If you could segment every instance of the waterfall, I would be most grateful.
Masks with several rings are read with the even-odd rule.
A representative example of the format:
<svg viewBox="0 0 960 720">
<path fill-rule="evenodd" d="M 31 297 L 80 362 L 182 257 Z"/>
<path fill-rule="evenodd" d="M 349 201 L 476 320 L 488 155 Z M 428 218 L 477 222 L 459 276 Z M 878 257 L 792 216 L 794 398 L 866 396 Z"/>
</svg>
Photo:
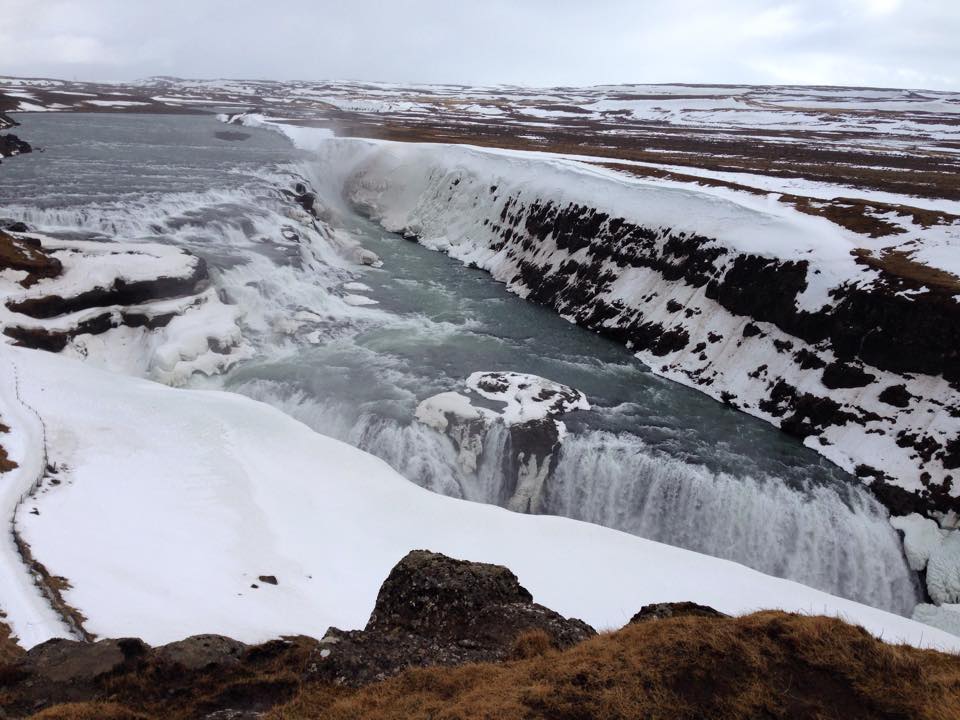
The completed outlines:
<svg viewBox="0 0 960 720">
<path fill-rule="evenodd" d="M 854 484 L 785 481 L 776 477 L 736 477 L 650 449 L 640 438 L 626 432 L 588 431 L 565 438 L 557 468 L 548 480 L 539 506 L 542 513 L 564 516 L 615 528 L 635 535 L 738 562 L 762 571 L 900 614 L 910 614 L 919 597 L 915 579 L 904 560 L 899 539 L 887 520 L 887 511 L 863 488 Z M 484 451 L 476 473 L 465 473 L 457 464 L 457 453 L 448 438 L 420 424 L 358 411 L 343 404 L 319 402 L 276 381 L 252 380 L 231 389 L 278 407 L 316 429 L 381 457 L 410 480 L 433 491 L 473 501 L 505 505 L 509 495 L 504 488 L 503 458 L 508 433 L 494 425 L 484 439 Z"/>
</svg>

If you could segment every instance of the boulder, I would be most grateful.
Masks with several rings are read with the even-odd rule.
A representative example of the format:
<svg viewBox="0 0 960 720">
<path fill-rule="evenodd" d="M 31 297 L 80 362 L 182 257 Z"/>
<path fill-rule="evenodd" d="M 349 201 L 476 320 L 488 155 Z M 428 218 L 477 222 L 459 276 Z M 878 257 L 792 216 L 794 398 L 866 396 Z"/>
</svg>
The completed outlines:
<svg viewBox="0 0 960 720">
<path fill-rule="evenodd" d="M 381 587 L 373 612 L 363 631 L 329 630 L 316 653 L 312 672 L 321 678 L 338 684 L 361 685 L 381 679 L 411 666 L 450 665 L 472 662 L 503 660 L 511 656 L 518 637 L 532 630 L 544 631 L 556 648 L 567 647 L 596 634 L 590 626 L 578 619 L 568 619 L 536 603 L 511 571 L 502 566 L 457 560 L 428 551 L 418 550 L 408 554 L 395 566 Z"/>
<path fill-rule="evenodd" d="M 32 152 L 32 148 L 29 143 L 20 139 L 16 135 L 10 134 L 0 135 L 0 157 L 8 157 Z"/>
<path fill-rule="evenodd" d="M 668 602 L 645 605 L 630 619 L 629 624 L 673 618 L 682 617 L 715 618 L 730 617 L 710 607 L 691 602 Z"/>
<path fill-rule="evenodd" d="M 237 665 L 241 656 L 247 648 L 245 644 L 227 637 L 213 634 L 205 634 L 191 637 L 156 648 L 153 656 L 159 660 L 180 666 L 189 670 L 199 670 L 226 665 Z"/>
<path fill-rule="evenodd" d="M 140 640 L 128 638 L 103 640 L 92 643 L 88 643 L 57 638 L 36 646 L 27 652 L 24 661 L 24 667 L 46 682 L 54 684 L 84 684 L 120 670 L 131 661 L 141 657 L 148 652 L 149 647 Z"/>
</svg>

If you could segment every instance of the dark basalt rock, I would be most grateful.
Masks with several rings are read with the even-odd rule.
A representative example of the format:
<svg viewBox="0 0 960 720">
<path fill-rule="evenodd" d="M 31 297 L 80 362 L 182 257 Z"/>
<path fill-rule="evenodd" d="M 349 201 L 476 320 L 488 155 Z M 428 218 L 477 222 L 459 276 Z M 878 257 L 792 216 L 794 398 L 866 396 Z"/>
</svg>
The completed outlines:
<svg viewBox="0 0 960 720">
<path fill-rule="evenodd" d="M 56 295 L 48 295 L 20 301 L 7 301 L 8 309 L 34 318 L 43 319 L 97 307 L 107 307 L 115 305 L 135 305 L 154 300 L 181 297 L 198 293 L 204 288 L 208 279 L 207 265 L 203 258 L 198 258 L 193 270 L 187 277 L 160 277 L 148 280 L 128 281 L 121 278 L 116 279 L 109 288 L 97 288 L 66 298 Z"/>
<path fill-rule="evenodd" d="M 0 229 L 10 232 L 21 233 L 29 232 L 29 227 L 25 223 L 8 218 L 2 218 L 0 221 Z"/>
<path fill-rule="evenodd" d="M 567 619 L 536 603 L 510 570 L 501 566 L 456 560 L 423 550 L 410 552 L 393 569 L 381 588 L 374 610 L 364 631 L 347 632 L 331 628 L 317 653 L 315 675 L 337 684 L 360 685 L 394 674 L 407 667 L 501 660 L 510 656 L 518 635 L 531 630 L 544 630 L 556 647 L 567 647 L 596 634 L 592 628 L 579 620 Z"/>
<path fill-rule="evenodd" d="M 24 287 L 30 287 L 41 279 L 47 279 L 57 277 L 62 273 L 62 262 L 46 253 L 38 239 L 29 237 L 14 237 L 0 229 L 0 269 L 10 269 L 27 273 L 26 278 L 19 283 Z M 20 232 L 12 228 L 9 228 L 11 232 Z"/>
<path fill-rule="evenodd" d="M 157 648 L 154 652 L 156 658 L 168 663 L 178 665 L 188 670 L 201 670 L 226 665 L 237 665 L 247 648 L 245 644 L 230 638 L 213 634 L 205 634 L 190 637 Z"/>
<path fill-rule="evenodd" d="M 563 208 L 551 202 L 535 201 L 524 207 L 514 196 L 505 201 L 500 214 L 501 224 L 492 227 L 504 239 L 491 245 L 494 250 L 506 249 L 521 269 L 518 278 L 530 292 L 529 299 L 576 318 L 580 324 L 646 348 L 658 345 L 650 337 L 633 339 L 636 329 L 645 327 L 642 315 L 625 320 L 616 331 L 601 324 L 604 320 L 621 315 L 624 309 L 609 306 L 599 299 L 617 276 L 606 267 L 643 267 L 655 270 L 668 280 L 678 280 L 694 287 L 706 287 L 706 295 L 734 314 L 775 324 L 778 328 L 813 345 L 827 340 L 837 356 L 846 361 L 856 359 L 882 370 L 941 375 L 960 388 L 960 353 L 953 339 L 960 336 L 960 307 L 950 291 L 894 275 L 881 267 L 872 267 L 876 280 L 833 290 L 833 305 L 813 313 L 797 309 L 796 298 L 807 288 L 808 261 L 780 261 L 755 255 L 739 255 L 728 260 L 729 251 L 709 238 L 661 228 L 644 227 L 574 203 Z M 551 235 L 560 249 L 572 252 L 586 250 L 587 262 L 564 261 L 559 267 L 545 273 L 543 267 L 523 258 L 538 246 Z M 916 291 L 906 297 L 900 290 Z"/>
<path fill-rule="evenodd" d="M 802 348 L 795 353 L 794 358 L 798 363 L 800 368 L 805 370 L 814 369 L 820 369 L 826 367 L 826 362 L 817 355 L 806 348 Z"/>
<path fill-rule="evenodd" d="M 25 666 L 29 671 L 52 683 L 64 683 L 83 684 L 119 670 L 130 661 L 143 656 L 149 648 L 139 639 L 125 638 L 103 640 L 93 643 L 86 643 L 62 639 L 52 639 L 35 647 L 26 653 Z"/>
<path fill-rule="evenodd" d="M 875 380 L 876 376 L 866 372 L 861 368 L 842 362 L 833 362 L 826 366 L 822 375 L 822 382 L 829 389 L 864 387 Z"/>
<path fill-rule="evenodd" d="M 794 387 L 780 379 L 771 391 L 769 397 L 759 403 L 759 409 L 776 417 L 784 417 L 780 424 L 781 429 L 790 434 L 801 439 L 819 432 L 831 425 L 843 425 L 851 421 L 859 421 L 858 415 L 842 410 L 838 403 L 831 399 L 799 391 Z"/>
<path fill-rule="evenodd" d="M 244 141 L 250 138 L 252 136 L 247 133 L 232 131 L 218 131 L 213 134 L 218 139 L 229 141 Z"/>
<path fill-rule="evenodd" d="M 22 154 L 30 153 L 33 149 L 30 144 L 22 140 L 15 135 L 10 134 L 0 135 L 0 157 L 9 157 Z"/>
<path fill-rule="evenodd" d="M 19 125 L 19 123 L 15 120 L 4 113 L 0 113 L 0 130 L 5 130 Z"/>
<path fill-rule="evenodd" d="M 680 617 L 721 618 L 729 616 L 710 607 L 691 602 L 675 602 L 671 603 L 660 603 L 643 606 L 630 620 L 629 624 Z"/>
<path fill-rule="evenodd" d="M 882 391 L 879 396 L 880 401 L 898 408 L 906 408 L 913 397 L 907 390 L 904 384 L 895 385 L 889 386 Z"/>
</svg>

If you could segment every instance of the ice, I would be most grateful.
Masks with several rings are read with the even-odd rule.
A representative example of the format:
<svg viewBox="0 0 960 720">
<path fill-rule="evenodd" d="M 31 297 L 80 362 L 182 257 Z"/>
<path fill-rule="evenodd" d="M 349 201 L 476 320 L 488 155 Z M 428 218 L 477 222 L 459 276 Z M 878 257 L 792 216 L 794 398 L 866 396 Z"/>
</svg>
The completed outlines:
<svg viewBox="0 0 960 720">
<path fill-rule="evenodd" d="M 925 569 L 933 551 L 943 543 L 946 531 L 941 530 L 937 523 L 916 513 L 905 516 L 891 517 L 890 522 L 893 527 L 904 532 L 904 550 L 911 568 L 917 571 Z"/>
</svg>

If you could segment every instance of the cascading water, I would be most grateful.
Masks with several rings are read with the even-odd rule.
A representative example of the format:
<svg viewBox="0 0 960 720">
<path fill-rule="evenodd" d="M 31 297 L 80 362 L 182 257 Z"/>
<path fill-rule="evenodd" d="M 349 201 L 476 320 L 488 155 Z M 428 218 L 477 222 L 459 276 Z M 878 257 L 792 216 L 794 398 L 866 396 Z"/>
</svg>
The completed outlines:
<svg viewBox="0 0 960 720">
<path fill-rule="evenodd" d="M 766 425 L 647 372 L 625 350 L 509 294 L 485 274 L 379 229 L 344 205 L 338 194 L 346 169 L 309 163 L 268 131 L 251 130 L 251 140 L 236 145 L 215 140 L 216 123 L 210 118 L 164 118 L 161 133 L 144 116 L 111 117 L 109 131 L 71 116 L 31 119 L 33 136 L 49 150 L 25 163 L 5 165 L 0 181 L 1 212 L 43 231 L 176 243 L 204 255 L 224 296 L 244 310 L 244 334 L 258 347 L 259 357 L 216 379 L 195 378 L 195 385 L 228 388 L 274 405 L 316 429 L 379 455 L 411 480 L 434 491 L 476 501 L 506 504 L 503 458 L 509 440 L 500 426 L 489 429 L 476 473 L 464 472 L 450 439 L 412 420 L 417 402 L 435 393 L 462 388 L 463 379 L 476 370 L 511 370 L 538 374 L 583 390 L 596 409 L 571 416 L 557 468 L 545 486 L 537 511 L 582 519 L 725 558 L 896 612 L 908 613 L 917 600 L 916 584 L 883 508 L 854 480 Z M 278 191 L 306 177 L 330 213 L 323 223 L 309 218 Z M 343 258 L 357 242 L 384 259 L 383 269 L 362 269 Z M 358 307 L 349 302 L 343 284 L 360 279 L 377 305 Z M 72 180 L 70 193 L 49 191 L 66 172 Z M 126 175 L 111 179 L 111 169 L 123 165 Z"/>
</svg>

